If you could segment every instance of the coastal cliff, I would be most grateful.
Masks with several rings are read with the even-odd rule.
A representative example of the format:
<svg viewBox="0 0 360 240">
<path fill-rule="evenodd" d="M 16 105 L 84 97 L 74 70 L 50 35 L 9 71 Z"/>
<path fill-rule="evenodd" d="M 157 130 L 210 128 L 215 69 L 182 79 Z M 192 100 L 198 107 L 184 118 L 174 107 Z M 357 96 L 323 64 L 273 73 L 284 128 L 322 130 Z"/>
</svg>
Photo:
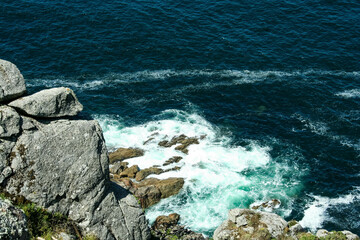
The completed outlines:
<svg viewBox="0 0 360 240">
<path fill-rule="evenodd" d="M 73 91 L 67 88 L 47 89 L 29 96 L 22 96 L 25 92 L 25 82 L 19 70 L 11 63 L 1 59 L 0 66 L 0 173 L 1 191 L 13 196 L 20 197 L 47 209 L 51 212 L 58 212 L 73 220 L 79 227 L 82 233 L 95 235 L 100 239 L 150 239 L 150 232 L 143 211 L 134 196 L 122 187 L 111 182 L 109 178 L 109 165 L 108 154 L 101 129 L 96 120 L 82 120 L 76 116 L 82 109 L 82 105 L 78 101 Z"/>
</svg>

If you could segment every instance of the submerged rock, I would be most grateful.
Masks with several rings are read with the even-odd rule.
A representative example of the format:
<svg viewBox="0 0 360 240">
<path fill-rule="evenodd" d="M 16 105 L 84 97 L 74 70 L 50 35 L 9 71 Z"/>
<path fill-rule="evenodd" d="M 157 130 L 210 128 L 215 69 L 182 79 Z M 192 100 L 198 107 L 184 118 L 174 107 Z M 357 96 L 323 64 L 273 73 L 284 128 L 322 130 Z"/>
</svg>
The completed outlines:
<svg viewBox="0 0 360 240">
<path fill-rule="evenodd" d="M 110 163 L 114 163 L 118 161 L 122 161 L 126 159 L 142 156 L 144 155 L 144 151 L 142 149 L 134 148 L 118 148 L 117 150 L 109 154 L 109 161 Z"/>
<path fill-rule="evenodd" d="M 26 90 L 25 81 L 22 75 L 18 69 L 13 63 L 3 60 L 0 59 L 0 102 L 9 101 L 21 96 L 26 93 Z"/>
<path fill-rule="evenodd" d="M 55 88 L 43 90 L 32 95 L 21 98 L 9 103 L 9 105 L 17 109 L 21 112 L 27 115 L 37 117 L 50 118 L 72 116 L 76 115 L 83 110 L 83 107 L 72 90 L 68 88 L 61 87 L 59 88 Z"/>
<path fill-rule="evenodd" d="M 27 227 L 27 220 L 25 215 L 23 211 L 13 206 L 9 201 L 3 200 L 0 197 L 0 239 L 11 239 L 26 240 L 30 238 Z"/>
<path fill-rule="evenodd" d="M 251 209 L 258 210 L 273 211 L 275 209 L 279 208 L 280 204 L 281 206 L 281 201 L 277 199 L 273 199 L 259 204 L 253 204 L 251 205 Z"/>
<path fill-rule="evenodd" d="M 169 165 L 173 163 L 177 163 L 183 159 L 181 156 L 175 156 L 170 158 L 162 165 L 165 166 Z"/>
<path fill-rule="evenodd" d="M 186 154 L 188 154 L 188 149 L 186 148 L 192 144 L 199 144 L 198 138 L 194 137 L 187 137 L 187 136 L 183 134 L 178 136 L 173 137 L 170 141 L 164 140 L 158 143 L 159 146 L 164 147 L 170 147 L 177 144 L 181 144 L 179 146 L 175 147 L 175 150 L 177 150 L 181 151 Z"/>
</svg>

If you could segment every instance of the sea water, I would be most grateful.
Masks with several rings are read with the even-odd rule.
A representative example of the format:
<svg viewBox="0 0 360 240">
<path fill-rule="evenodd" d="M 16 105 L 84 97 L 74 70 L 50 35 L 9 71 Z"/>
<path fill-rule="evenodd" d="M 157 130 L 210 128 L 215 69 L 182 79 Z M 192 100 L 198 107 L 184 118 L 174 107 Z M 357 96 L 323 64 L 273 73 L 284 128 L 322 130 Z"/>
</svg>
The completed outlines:
<svg viewBox="0 0 360 240">
<path fill-rule="evenodd" d="M 237 207 L 244 208 L 273 199 L 279 199 L 282 205 L 272 210 L 288 220 L 295 219 L 312 232 L 322 227 L 331 230 L 347 229 L 360 235 L 360 138 L 360 3 L 354 0 L 280 1 L 119 1 L 95 0 L 91 1 L 3 0 L 0 4 L 0 57 L 16 64 L 24 75 L 30 94 L 41 89 L 64 86 L 72 88 L 84 106 L 82 117 L 97 119 L 103 130 L 108 149 L 113 150 L 119 147 L 137 147 L 145 150 L 144 156 L 127 160 L 144 168 L 161 165 L 172 156 L 182 156 L 182 160 L 165 168 L 182 167 L 179 171 L 149 176 L 158 178 L 185 177 L 185 184 L 179 194 L 163 200 L 145 211 L 150 223 L 159 215 L 176 212 L 181 215 L 181 223 L 193 230 L 210 236 L 219 224 L 226 219 L 228 210 Z M 199 143 L 189 146 L 189 153 L 185 154 L 172 148 L 159 147 L 157 143 L 182 134 L 200 138 Z"/>
</svg>

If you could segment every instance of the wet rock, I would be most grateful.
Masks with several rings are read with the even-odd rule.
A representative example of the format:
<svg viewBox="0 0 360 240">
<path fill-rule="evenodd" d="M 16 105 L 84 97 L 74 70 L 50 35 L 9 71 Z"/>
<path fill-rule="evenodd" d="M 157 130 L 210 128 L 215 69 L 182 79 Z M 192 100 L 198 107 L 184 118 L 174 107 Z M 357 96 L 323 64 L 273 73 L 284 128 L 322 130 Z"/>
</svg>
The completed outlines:
<svg viewBox="0 0 360 240">
<path fill-rule="evenodd" d="M 119 174 L 120 177 L 124 177 L 135 178 L 136 175 L 140 169 L 139 169 L 138 165 L 134 165 L 130 167 L 125 169 L 124 171 Z"/>
<path fill-rule="evenodd" d="M 163 198 L 166 198 L 173 195 L 177 194 L 181 189 L 184 183 L 184 178 L 170 178 L 161 180 L 154 178 L 144 179 L 141 183 L 135 184 L 134 195 L 140 200 L 142 208 L 146 208 L 158 202 Z"/>
<path fill-rule="evenodd" d="M 128 167 L 128 163 L 126 162 L 116 162 L 110 169 L 110 173 L 115 174 L 119 174 L 124 171 L 124 170 L 128 168 L 127 165 Z"/>
<path fill-rule="evenodd" d="M 149 143 L 150 142 L 156 138 L 152 137 L 143 142 L 143 145 L 145 145 Z"/>
<path fill-rule="evenodd" d="M 21 119 L 19 114 L 12 108 L 4 105 L 5 106 L 0 106 L 0 138 L 7 138 L 11 137 L 16 136 L 20 133 L 21 129 L 20 122 Z"/>
<path fill-rule="evenodd" d="M 142 208 L 146 208 L 155 204 L 159 202 L 161 198 L 161 194 L 160 190 L 156 186 L 150 185 L 148 186 L 142 186 L 137 188 L 134 194 L 138 199 Z"/>
<path fill-rule="evenodd" d="M 165 229 L 171 226 L 173 226 L 177 224 L 180 218 L 180 215 L 176 213 L 173 213 L 167 216 L 163 215 L 157 217 L 153 225 L 154 228 L 157 229 Z"/>
<path fill-rule="evenodd" d="M 16 108 L 20 112 L 30 116 L 36 117 L 47 118 L 53 118 L 70 116 L 74 116 L 84 109 L 83 107 L 72 90 L 68 88 L 61 87 L 59 88 L 55 88 L 43 90 L 32 95 L 20 98 L 10 103 L 9 102 L 9 106 Z"/>
<path fill-rule="evenodd" d="M 272 211 L 275 209 L 279 208 L 280 204 L 281 206 L 281 201 L 277 199 L 272 199 L 272 200 L 264 202 L 260 204 L 253 204 L 251 205 L 251 209 L 257 210 Z"/>
<path fill-rule="evenodd" d="M 27 220 L 25 215 L 23 211 L 13 206 L 9 201 L 0 199 L 0 239 L 13 239 L 26 240 L 31 238 L 28 232 L 27 225 Z"/>
<path fill-rule="evenodd" d="M 126 159 L 142 156 L 144 155 L 144 151 L 140 149 L 134 148 L 118 148 L 116 151 L 109 154 L 109 162 L 112 163 L 119 161 L 122 161 Z"/>
<path fill-rule="evenodd" d="M 164 172 L 177 171 L 178 171 L 182 168 L 178 166 L 175 166 L 175 167 L 168 169 L 164 170 Z"/>
<path fill-rule="evenodd" d="M 178 150 L 183 152 L 187 155 L 188 151 L 187 147 L 191 145 L 192 144 L 199 144 L 198 138 L 194 137 L 190 137 L 190 138 L 183 134 L 182 135 L 176 136 L 171 139 L 171 141 L 164 140 L 158 143 L 159 146 L 166 147 L 170 147 L 177 144 L 181 144 L 179 146 L 175 147 L 175 150 Z"/>
<path fill-rule="evenodd" d="M 161 180 L 154 178 L 148 178 L 150 179 L 146 179 L 138 184 L 137 186 L 139 187 L 144 186 L 151 186 L 151 185 L 155 186 L 160 190 L 162 198 L 166 198 L 173 195 L 177 194 L 181 189 L 184 184 L 184 179 L 182 178 L 170 178 Z"/>
<path fill-rule="evenodd" d="M 181 156 L 175 156 L 173 157 L 168 159 L 163 165 L 164 166 L 165 166 L 169 165 L 173 163 L 177 163 L 183 159 Z"/>
<path fill-rule="evenodd" d="M 3 60 L 0 59 L 0 102 L 9 101 L 17 98 L 20 97 L 26 93 L 26 88 L 24 79 L 22 75 L 18 69 L 13 63 Z"/>
<path fill-rule="evenodd" d="M 181 151 L 186 154 L 188 154 L 188 149 L 186 148 L 192 144 L 199 144 L 198 139 L 196 138 L 187 138 L 179 142 L 182 144 L 176 147 L 175 146 L 175 150 L 177 150 Z"/>
<path fill-rule="evenodd" d="M 148 176 L 152 174 L 157 174 L 157 175 L 162 173 L 165 171 L 160 168 L 152 167 L 148 168 L 142 170 L 138 172 L 137 172 L 136 176 L 136 180 L 138 181 L 142 181 L 144 179 Z"/>
</svg>

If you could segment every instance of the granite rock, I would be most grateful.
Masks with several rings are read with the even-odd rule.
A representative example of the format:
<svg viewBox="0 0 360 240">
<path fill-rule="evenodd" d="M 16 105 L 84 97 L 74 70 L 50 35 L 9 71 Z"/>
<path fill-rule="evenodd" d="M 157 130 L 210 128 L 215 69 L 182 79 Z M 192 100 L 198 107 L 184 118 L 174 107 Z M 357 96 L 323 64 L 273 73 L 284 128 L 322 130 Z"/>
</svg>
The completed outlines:
<svg viewBox="0 0 360 240">
<path fill-rule="evenodd" d="M 13 63 L 3 60 L 0 59 L 0 102 L 9 101 L 21 96 L 26 93 L 26 90 L 25 81 L 22 75 L 18 69 Z"/>
<path fill-rule="evenodd" d="M 20 98 L 8 104 L 15 108 L 22 113 L 31 116 L 35 117 L 48 118 L 54 118 L 72 116 L 76 115 L 83 110 L 83 107 L 72 90 L 64 87 L 55 88 L 43 90 L 32 95 Z"/>
</svg>

